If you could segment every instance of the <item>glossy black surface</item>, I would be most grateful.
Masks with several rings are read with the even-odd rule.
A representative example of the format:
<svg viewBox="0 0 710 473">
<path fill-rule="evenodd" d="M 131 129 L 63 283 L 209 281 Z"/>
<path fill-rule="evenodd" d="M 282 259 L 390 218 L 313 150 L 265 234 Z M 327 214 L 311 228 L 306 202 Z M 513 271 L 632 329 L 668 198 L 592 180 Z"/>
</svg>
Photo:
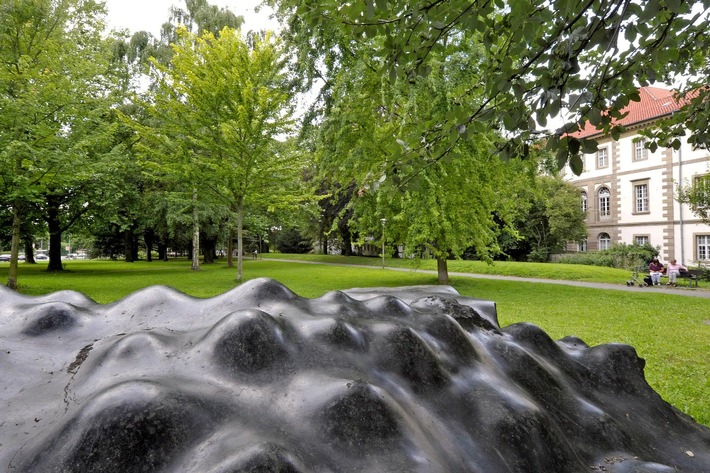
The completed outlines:
<svg viewBox="0 0 710 473">
<path fill-rule="evenodd" d="M 147 288 L 110 305 L 100 305 L 75 292 L 63 292 L 32 298 L 0 288 L 1 383 L 0 470 L 14 472 L 481 472 L 710 472 L 710 431 L 663 401 L 645 382 L 642 361 L 630 345 L 588 346 L 574 336 L 555 342 L 536 326 L 522 323 L 499 329 L 494 303 L 460 296 L 450 287 L 380 288 L 334 292 L 317 299 L 302 299 L 274 280 L 257 279 L 212 299 L 196 299 L 164 287 Z"/>
</svg>

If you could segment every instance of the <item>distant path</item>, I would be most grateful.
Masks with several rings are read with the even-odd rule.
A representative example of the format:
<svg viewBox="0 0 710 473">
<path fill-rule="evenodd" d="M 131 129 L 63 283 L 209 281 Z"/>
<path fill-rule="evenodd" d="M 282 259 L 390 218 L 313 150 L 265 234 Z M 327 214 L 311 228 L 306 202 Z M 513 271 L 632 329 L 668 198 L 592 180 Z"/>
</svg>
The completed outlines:
<svg viewBox="0 0 710 473">
<path fill-rule="evenodd" d="M 454 272 L 449 272 L 449 276 L 494 280 L 500 280 L 572 286 L 621 291 L 634 292 L 664 293 L 683 296 L 710 299 L 710 291 L 703 289 L 692 289 L 685 287 L 672 287 L 668 286 L 656 287 L 647 287 L 629 286 L 622 284 L 599 283 L 578 281 L 562 280 L 557 280 L 511 276 Z M 296 260 L 273 258 L 267 258 L 262 261 L 274 261 L 288 263 L 294 263 L 335 266 L 362 267 L 376 269 L 382 269 L 381 265 L 367 265 L 340 263 L 334 263 Z M 386 270 L 405 272 L 415 272 L 419 273 L 437 275 L 437 271 L 431 270 L 389 267 L 385 267 Z"/>
</svg>

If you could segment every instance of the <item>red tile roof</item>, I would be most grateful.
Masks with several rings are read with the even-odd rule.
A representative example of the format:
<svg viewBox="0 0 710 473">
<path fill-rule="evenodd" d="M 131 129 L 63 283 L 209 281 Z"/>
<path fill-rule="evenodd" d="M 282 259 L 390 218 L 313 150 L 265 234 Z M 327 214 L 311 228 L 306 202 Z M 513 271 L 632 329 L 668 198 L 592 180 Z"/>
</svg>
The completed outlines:
<svg viewBox="0 0 710 473">
<path fill-rule="evenodd" d="M 675 111 L 679 110 L 681 106 L 678 100 L 674 96 L 675 91 L 656 87 L 643 87 L 639 89 L 640 102 L 630 102 L 621 112 L 627 115 L 620 120 L 614 120 L 612 124 L 628 127 L 632 125 L 645 122 L 668 115 Z M 604 133 L 587 121 L 582 129 L 570 135 L 579 138 L 586 138 Z"/>
</svg>

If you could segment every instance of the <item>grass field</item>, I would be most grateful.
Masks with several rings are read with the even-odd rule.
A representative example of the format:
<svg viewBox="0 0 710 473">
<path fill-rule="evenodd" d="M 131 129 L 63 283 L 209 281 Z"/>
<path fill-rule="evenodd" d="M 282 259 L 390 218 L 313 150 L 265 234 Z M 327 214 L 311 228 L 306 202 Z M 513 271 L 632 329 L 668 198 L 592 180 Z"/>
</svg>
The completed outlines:
<svg viewBox="0 0 710 473">
<path fill-rule="evenodd" d="M 461 294 L 496 301 L 501 326 L 524 321 L 538 325 L 555 339 L 570 335 L 579 337 L 591 345 L 619 342 L 632 345 L 646 362 L 646 379 L 665 399 L 703 424 L 710 425 L 710 359 L 710 302 L 706 299 L 678 296 L 660 289 L 657 293 L 617 291 L 558 285 L 487 279 L 475 279 L 453 276 L 451 283 Z M 195 297 L 210 297 L 235 288 L 236 268 L 227 268 L 223 262 L 212 265 L 203 265 L 201 271 L 192 273 L 188 260 L 172 260 L 168 262 L 152 262 L 66 261 L 67 272 L 59 274 L 46 273 L 44 265 L 20 265 L 20 293 L 38 295 L 65 289 L 78 290 L 100 303 L 109 303 L 146 286 L 160 284 L 170 286 Z M 377 267 L 312 265 L 271 261 L 267 259 L 245 260 L 244 278 L 269 277 L 278 280 L 303 297 L 318 297 L 332 290 L 354 287 L 395 286 L 436 283 L 435 276 L 411 271 L 385 271 Z M 496 264 L 493 268 L 478 262 L 450 262 L 450 272 L 474 272 L 495 271 L 502 274 L 623 284 L 629 275 L 628 271 L 568 265 Z M 0 263 L 0 278 L 7 279 L 7 263 Z M 403 262 L 423 269 L 434 269 L 427 263 Z M 342 257 L 309 257 L 313 259 L 342 262 Z M 378 260 L 366 257 L 361 263 L 377 264 Z M 355 258 L 347 262 L 361 262 Z M 388 259 L 388 266 L 395 264 Z"/>
</svg>

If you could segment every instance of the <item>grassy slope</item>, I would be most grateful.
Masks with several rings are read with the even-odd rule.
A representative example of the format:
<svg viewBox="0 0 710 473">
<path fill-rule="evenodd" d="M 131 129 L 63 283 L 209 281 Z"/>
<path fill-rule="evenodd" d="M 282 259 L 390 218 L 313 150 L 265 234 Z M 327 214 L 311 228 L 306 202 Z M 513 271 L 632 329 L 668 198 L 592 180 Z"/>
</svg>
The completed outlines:
<svg viewBox="0 0 710 473">
<path fill-rule="evenodd" d="M 638 293 L 520 282 L 453 277 L 451 283 L 461 294 L 497 301 L 501 326 L 523 321 L 540 326 L 554 339 L 574 334 L 592 345 L 617 342 L 630 344 L 647 360 L 646 375 L 649 382 L 665 399 L 706 425 L 710 425 L 710 407 L 706 401 L 710 396 L 710 360 L 707 355 L 710 333 L 708 300 L 683 297 L 666 293 Z M 47 274 L 43 265 L 20 265 L 21 293 L 36 295 L 67 289 L 79 290 L 100 303 L 112 302 L 138 289 L 155 284 L 169 285 L 195 297 L 210 297 L 235 287 L 236 270 L 220 263 L 203 267 L 201 272 L 193 273 L 185 259 L 168 262 L 134 263 L 96 261 L 67 261 L 68 273 Z M 245 279 L 265 276 L 277 279 L 303 297 L 317 297 L 331 290 L 355 287 L 392 286 L 436 283 L 433 275 L 350 266 L 340 267 L 275 262 L 267 260 L 245 260 Z M 587 280 L 623 284 L 630 274 L 626 271 L 561 265 L 496 264 L 492 267 L 478 263 L 484 269 L 498 268 L 504 274 L 552 278 Z M 451 262 L 450 271 L 474 270 L 476 262 Z M 6 279 L 8 264 L 0 264 L 0 278 Z M 364 263 L 374 264 L 377 259 L 363 258 Z M 341 263 L 341 258 L 319 257 Z M 405 260 L 404 264 L 419 264 Z"/>
</svg>

